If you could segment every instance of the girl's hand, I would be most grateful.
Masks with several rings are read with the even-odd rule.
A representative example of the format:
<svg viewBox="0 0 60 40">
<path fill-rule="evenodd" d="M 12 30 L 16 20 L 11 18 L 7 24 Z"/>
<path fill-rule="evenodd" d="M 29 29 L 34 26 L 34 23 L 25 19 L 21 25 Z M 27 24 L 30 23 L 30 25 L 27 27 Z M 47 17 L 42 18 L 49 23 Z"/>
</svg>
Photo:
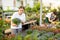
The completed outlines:
<svg viewBox="0 0 60 40">
<path fill-rule="evenodd" d="M 18 26 L 16 24 L 12 23 L 11 25 L 14 26 Z"/>
<path fill-rule="evenodd" d="M 16 24 L 12 24 L 12 26 L 18 26 Z"/>
</svg>

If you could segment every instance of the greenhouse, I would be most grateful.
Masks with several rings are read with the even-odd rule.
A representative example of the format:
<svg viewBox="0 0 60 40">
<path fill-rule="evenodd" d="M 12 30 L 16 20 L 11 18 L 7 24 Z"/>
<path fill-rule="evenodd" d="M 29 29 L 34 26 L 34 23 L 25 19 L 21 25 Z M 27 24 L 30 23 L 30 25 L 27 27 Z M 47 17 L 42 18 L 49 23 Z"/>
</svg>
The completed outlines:
<svg viewBox="0 0 60 40">
<path fill-rule="evenodd" d="M 0 40 L 60 40 L 60 0 L 0 0 Z"/>
</svg>

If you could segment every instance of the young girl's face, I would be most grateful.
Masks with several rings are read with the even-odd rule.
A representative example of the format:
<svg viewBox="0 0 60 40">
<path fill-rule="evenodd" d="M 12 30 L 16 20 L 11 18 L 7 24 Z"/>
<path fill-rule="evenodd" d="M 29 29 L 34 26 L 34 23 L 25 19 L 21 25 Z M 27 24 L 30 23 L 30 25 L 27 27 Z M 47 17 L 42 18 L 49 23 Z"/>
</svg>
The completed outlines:
<svg viewBox="0 0 60 40">
<path fill-rule="evenodd" d="M 22 14 L 24 11 L 23 7 L 22 9 L 21 7 L 18 12 L 20 13 L 18 14 Z"/>
</svg>

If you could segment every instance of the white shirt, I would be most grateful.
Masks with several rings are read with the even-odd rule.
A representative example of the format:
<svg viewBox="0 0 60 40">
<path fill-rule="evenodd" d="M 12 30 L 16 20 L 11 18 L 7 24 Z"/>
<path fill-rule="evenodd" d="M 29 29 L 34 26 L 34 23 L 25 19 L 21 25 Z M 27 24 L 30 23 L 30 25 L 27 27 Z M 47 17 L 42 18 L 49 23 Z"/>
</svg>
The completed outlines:
<svg viewBox="0 0 60 40">
<path fill-rule="evenodd" d="M 26 20 L 25 14 L 23 12 L 20 16 L 18 13 L 19 12 L 15 12 L 12 17 L 11 20 L 15 18 L 18 18 L 23 22 L 27 21 Z M 11 24 L 11 29 L 17 29 L 22 28 L 22 23 L 21 23 L 17 26 L 19 27 L 13 26 Z"/>
<path fill-rule="evenodd" d="M 51 17 L 52 11 L 51 13 L 47 13 L 46 16 L 47 17 L 50 19 Z"/>
</svg>

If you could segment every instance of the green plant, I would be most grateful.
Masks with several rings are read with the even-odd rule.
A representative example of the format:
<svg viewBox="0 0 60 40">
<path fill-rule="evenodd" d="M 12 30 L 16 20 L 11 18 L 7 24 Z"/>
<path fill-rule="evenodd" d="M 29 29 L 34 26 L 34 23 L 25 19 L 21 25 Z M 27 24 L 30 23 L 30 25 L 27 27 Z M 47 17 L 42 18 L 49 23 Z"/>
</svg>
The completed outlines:
<svg viewBox="0 0 60 40">
<path fill-rule="evenodd" d="M 33 31 L 31 29 L 27 29 L 29 30 L 26 30 L 27 34 L 31 34 Z"/>
<path fill-rule="evenodd" d="M 0 20 L 0 27 L 4 26 L 3 25 L 3 20 Z"/>
<path fill-rule="evenodd" d="M 40 9 L 40 2 L 36 3 L 35 2 L 33 9 L 32 7 L 32 12 L 38 12 Z"/>
<path fill-rule="evenodd" d="M 31 35 L 26 35 L 24 38 L 24 40 L 32 40 L 31 37 Z"/>
<path fill-rule="evenodd" d="M 49 40 L 55 40 L 55 38 L 54 37 L 50 37 L 50 38 L 47 39 Z"/>
<path fill-rule="evenodd" d="M 32 9 L 33 12 L 37 12 L 38 11 L 35 5 Z"/>
<path fill-rule="evenodd" d="M 40 36 L 46 33 L 46 31 L 40 31 L 39 34 L 40 32 Z"/>
<path fill-rule="evenodd" d="M 39 25 L 40 18 L 36 18 L 37 22 L 37 25 Z"/>
<path fill-rule="evenodd" d="M 17 40 L 22 40 L 22 36 L 20 35 L 19 35 L 15 37 L 16 39 Z"/>
<path fill-rule="evenodd" d="M 19 25 L 21 22 L 21 20 L 17 18 L 13 18 L 15 19 L 12 19 L 12 22 L 17 25 Z"/>
<path fill-rule="evenodd" d="M 10 36 L 5 36 L 4 40 L 22 40 L 22 36 L 20 35 L 15 36 L 13 35 L 8 35 Z"/>
<path fill-rule="evenodd" d="M 60 24 L 59 22 L 56 26 L 56 28 L 60 29 Z"/>
<path fill-rule="evenodd" d="M 40 40 L 48 40 L 48 38 L 44 36 L 41 36 L 37 39 Z"/>
<path fill-rule="evenodd" d="M 31 9 L 32 8 L 28 5 L 25 7 L 25 11 L 28 12 L 32 12 Z"/>
<path fill-rule="evenodd" d="M 34 30 L 32 34 L 32 40 L 38 40 L 38 36 L 40 35 L 38 30 Z"/>
<path fill-rule="evenodd" d="M 56 39 L 60 38 L 60 33 L 57 33 L 55 36 Z"/>
<path fill-rule="evenodd" d="M 2 40 L 3 36 L 1 27 L 0 29 L 0 40 Z"/>
<path fill-rule="evenodd" d="M 54 33 L 53 32 L 49 32 L 45 34 L 42 35 L 48 38 L 55 36 L 54 35 Z"/>
<path fill-rule="evenodd" d="M 40 10 L 40 2 L 37 2 L 37 4 L 36 2 L 34 6 L 36 6 L 37 10 Z"/>
<path fill-rule="evenodd" d="M 0 13 L 3 12 L 3 11 L 0 7 Z"/>
</svg>

